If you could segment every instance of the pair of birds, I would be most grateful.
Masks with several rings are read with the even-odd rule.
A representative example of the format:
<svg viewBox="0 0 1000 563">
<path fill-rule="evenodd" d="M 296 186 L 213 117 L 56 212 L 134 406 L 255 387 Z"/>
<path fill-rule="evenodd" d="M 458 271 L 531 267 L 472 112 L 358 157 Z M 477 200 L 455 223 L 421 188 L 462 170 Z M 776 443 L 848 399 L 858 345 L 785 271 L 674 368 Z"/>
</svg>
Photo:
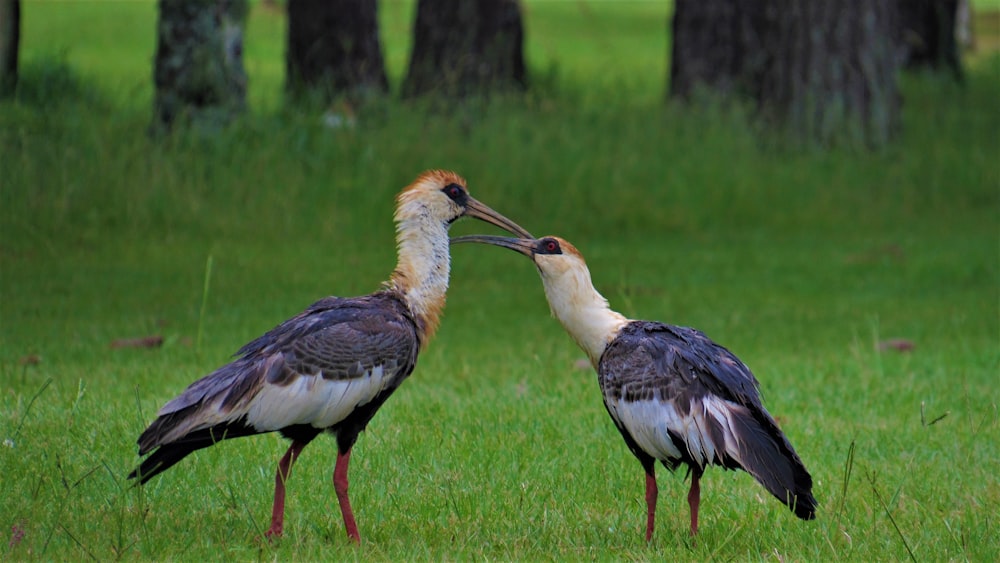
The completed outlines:
<svg viewBox="0 0 1000 563">
<path fill-rule="evenodd" d="M 657 494 L 654 463 L 658 460 L 671 471 L 684 463 L 690 470 L 690 534 L 696 535 L 702 473 L 710 464 L 747 471 L 800 518 L 814 519 L 816 506 L 810 474 L 761 401 L 756 378 L 738 358 L 695 329 L 629 319 L 612 310 L 593 286 L 584 258 L 569 242 L 554 236 L 535 239 L 520 226 L 470 196 L 463 179 L 451 171 L 427 171 L 398 195 L 395 215 L 399 263 L 380 292 L 353 298 L 326 297 L 241 348 L 233 361 L 191 384 L 182 394 L 167 403 L 138 440 L 140 455 L 150 454 L 128 475 L 143 483 L 176 464 L 188 454 L 227 439 L 277 431 L 292 442 L 277 466 L 272 517 L 266 537 L 283 535 L 285 485 L 302 450 L 324 430 L 336 436 L 338 452 L 332 478 L 349 539 L 361 542 L 348 495 L 348 467 L 353 444 L 382 404 L 414 369 L 418 354 L 432 338 L 444 306 L 450 271 L 449 243 L 476 242 L 510 248 L 531 258 L 539 270 L 551 311 L 587 355 L 595 369 L 608 413 L 646 473 L 647 541 L 652 538 Z M 519 238 L 479 235 L 449 238 L 448 227 L 463 216 L 476 218 L 504 229 Z"/>
</svg>

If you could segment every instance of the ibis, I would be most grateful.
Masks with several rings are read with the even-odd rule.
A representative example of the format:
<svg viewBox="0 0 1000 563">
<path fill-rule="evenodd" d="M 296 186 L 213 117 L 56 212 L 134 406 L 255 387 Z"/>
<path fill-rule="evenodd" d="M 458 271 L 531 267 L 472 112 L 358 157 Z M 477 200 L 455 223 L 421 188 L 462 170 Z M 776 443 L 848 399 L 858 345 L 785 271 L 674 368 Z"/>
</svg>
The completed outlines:
<svg viewBox="0 0 1000 563">
<path fill-rule="evenodd" d="M 139 455 L 150 454 L 128 475 L 143 484 L 193 452 L 227 439 L 277 432 L 292 442 L 277 466 L 272 516 L 267 538 L 283 535 L 285 487 L 293 466 L 307 444 L 324 431 L 334 435 L 338 449 L 332 480 L 348 537 L 359 544 L 360 537 L 348 496 L 348 467 L 352 446 L 380 407 L 413 371 L 419 351 L 427 346 L 439 324 L 449 282 L 450 262 L 448 227 L 463 216 L 477 218 L 519 236 L 532 236 L 517 224 L 470 196 L 464 179 L 453 172 L 434 170 L 425 172 L 397 195 L 395 214 L 398 265 L 378 292 L 356 298 L 325 297 L 241 348 L 234 360 L 191 384 L 180 395 L 166 403 L 138 439 Z"/>
<path fill-rule="evenodd" d="M 698 330 L 656 322 L 630 319 L 611 309 L 607 300 L 594 288 L 588 268 L 581 253 L 566 240 L 550 236 L 539 239 L 476 235 L 453 238 L 452 243 L 479 242 L 508 248 L 530 257 L 538 269 L 552 313 L 587 356 L 596 371 L 604 405 L 622 437 L 645 471 L 646 541 L 652 540 L 658 491 L 654 466 L 658 459 L 670 472 L 685 464 L 692 478 L 688 495 L 691 537 L 697 535 L 701 477 L 709 465 L 747 471 L 771 494 L 790 507 L 796 516 L 805 520 L 814 519 L 817 504 L 812 492 L 812 479 L 796 451 L 762 403 L 758 381 L 747 366 L 729 351 Z"/>
</svg>

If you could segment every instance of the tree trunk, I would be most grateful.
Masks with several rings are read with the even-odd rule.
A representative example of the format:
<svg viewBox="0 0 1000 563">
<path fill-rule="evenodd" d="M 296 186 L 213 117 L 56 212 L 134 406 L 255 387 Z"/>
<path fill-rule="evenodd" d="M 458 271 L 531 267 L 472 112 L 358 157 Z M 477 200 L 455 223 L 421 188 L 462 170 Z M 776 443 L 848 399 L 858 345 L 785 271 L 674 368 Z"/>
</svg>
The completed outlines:
<svg viewBox="0 0 1000 563">
<path fill-rule="evenodd" d="M 844 138 L 872 146 L 885 144 L 895 133 L 898 123 L 900 101 L 896 81 L 898 63 L 892 39 L 896 24 L 896 0 L 870 0 L 862 3 L 851 0 L 825 0 L 821 2 L 803 2 L 799 0 L 767 0 L 770 9 L 764 11 L 761 36 L 768 62 L 763 68 L 760 80 L 759 105 L 765 116 L 784 126 L 797 138 L 825 143 Z"/>
<path fill-rule="evenodd" d="M 975 40 L 972 27 L 972 10 L 970 4 L 970 0 L 958 0 L 955 29 L 956 42 L 960 51 L 975 49 Z"/>
<path fill-rule="evenodd" d="M 752 17 L 763 9 L 761 0 L 676 0 L 671 26 L 673 41 L 671 52 L 669 84 L 669 97 L 687 100 L 701 88 L 725 98 L 740 94 L 747 95 L 746 87 L 754 81 L 755 69 L 760 66 L 760 43 Z"/>
<path fill-rule="evenodd" d="M 517 0 L 418 0 L 414 40 L 408 72 L 402 88 L 402 97 L 407 98 L 430 94 L 459 98 L 471 95 L 485 95 L 497 90 L 524 89 L 526 84 L 523 50 L 524 35 L 520 7 Z"/>
<path fill-rule="evenodd" d="M 960 0 L 898 0 L 899 24 L 897 39 L 903 63 L 907 68 L 926 68 L 949 71 L 956 79 L 962 80 L 962 69 L 957 34 L 960 30 L 958 26 Z"/>
<path fill-rule="evenodd" d="M 0 98 L 13 95 L 15 91 L 18 77 L 18 60 L 20 29 L 20 0 L 0 0 Z"/>
<path fill-rule="evenodd" d="M 287 7 L 288 21 L 286 64 L 286 89 L 294 100 L 314 96 L 324 104 L 339 96 L 345 96 L 352 103 L 358 103 L 372 94 L 387 93 L 388 85 L 379 38 L 376 0 L 289 0 Z"/>
<path fill-rule="evenodd" d="M 242 61 L 243 27 L 247 12 L 247 0 L 159 0 L 158 38 L 154 74 L 155 92 L 153 130 L 157 132 L 167 132 L 180 122 L 211 131 L 228 123 L 245 109 L 247 80 Z"/>
<path fill-rule="evenodd" d="M 898 59 L 892 39 L 896 24 L 896 0 L 825 0 L 821 2 L 803 2 L 799 0 L 677 0 L 672 26 L 674 30 L 670 96 L 687 101 L 699 86 L 727 97 L 740 96 L 753 102 L 766 122 L 792 133 L 795 138 L 823 143 L 847 137 L 873 146 L 887 142 L 897 127 L 900 101 L 895 81 Z"/>
</svg>

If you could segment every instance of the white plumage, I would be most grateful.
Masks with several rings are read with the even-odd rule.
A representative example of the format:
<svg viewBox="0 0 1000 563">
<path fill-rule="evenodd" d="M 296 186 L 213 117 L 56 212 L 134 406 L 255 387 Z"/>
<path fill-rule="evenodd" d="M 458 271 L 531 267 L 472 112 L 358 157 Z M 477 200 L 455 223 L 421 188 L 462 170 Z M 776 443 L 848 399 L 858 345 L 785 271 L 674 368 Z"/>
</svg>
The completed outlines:
<svg viewBox="0 0 1000 563">
<path fill-rule="evenodd" d="M 300 377 L 287 386 L 267 384 L 262 387 L 246 413 L 248 423 L 261 432 L 276 431 L 288 426 L 306 424 L 318 429 L 325 429 L 344 419 L 358 407 L 370 403 L 385 387 L 385 373 L 382 366 L 377 366 L 372 370 L 364 372 L 360 379 L 330 380 L 319 377 Z"/>
</svg>

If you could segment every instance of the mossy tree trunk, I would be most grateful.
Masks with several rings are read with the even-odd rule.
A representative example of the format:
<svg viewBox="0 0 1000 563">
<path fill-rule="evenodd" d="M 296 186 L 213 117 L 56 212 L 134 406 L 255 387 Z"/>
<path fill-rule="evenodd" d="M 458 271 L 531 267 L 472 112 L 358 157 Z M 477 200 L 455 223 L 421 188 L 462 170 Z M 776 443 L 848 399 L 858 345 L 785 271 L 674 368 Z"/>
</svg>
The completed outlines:
<svg viewBox="0 0 1000 563">
<path fill-rule="evenodd" d="M 826 144 L 840 139 L 876 147 L 890 141 L 898 126 L 900 99 L 896 83 L 899 58 L 894 38 L 898 23 L 897 0 L 825 0 L 819 3 L 796 0 L 677 0 L 672 21 L 673 33 L 670 97 L 689 101 L 699 86 L 724 97 L 748 100 L 767 124 L 790 134 L 796 140 Z"/>
<path fill-rule="evenodd" d="M 20 0 L 0 0 L 0 98 L 14 95 L 18 78 L 18 61 L 20 30 Z"/>
<path fill-rule="evenodd" d="M 193 126 L 206 131 L 212 131 L 228 123 L 245 110 L 247 79 L 242 60 L 243 40 L 243 28 L 248 9 L 247 0 L 159 0 L 158 38 L 154 66 L 155 94 L 153 128 L 155 132 L 169 131 L 180 123 Z"/>
<path fill-rule="evenodd" d="M 402 97 L 408 98 L 431 94 L 452 98 L 461 98 L 473 95 L 486 95 L 495 91 L 525 89 L 526 83 L 523 49 L 524 34 L 520 6 L 517 0 L 419 0 L 413 34 L 413 44 L 408 71 L 402 87 Z"/>
<path fill-rule="evenodd" d="M 354 105 L 373 95 L 387 93 L 388 85 L 379 37 L 376 0 L 289 0 L 287 7 L 288 22 L 286 64 L 286 90 L 293 100 L 316 100 L 326 103 L 343 96 Z"/>
</svg>

